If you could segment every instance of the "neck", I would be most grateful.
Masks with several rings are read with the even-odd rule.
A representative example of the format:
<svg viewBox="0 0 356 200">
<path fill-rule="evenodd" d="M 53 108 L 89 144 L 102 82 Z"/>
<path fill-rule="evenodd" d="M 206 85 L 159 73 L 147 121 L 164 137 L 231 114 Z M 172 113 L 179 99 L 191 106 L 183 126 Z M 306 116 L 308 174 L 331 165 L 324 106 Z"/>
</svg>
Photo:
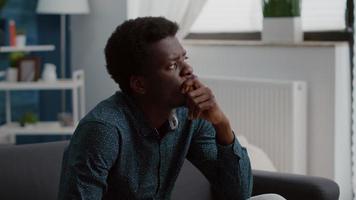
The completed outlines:
<svg viewBox="0 0 356 200">
<path fill-rule="evenodd" d="M 152 102 L 142 99 L 136 97 L 135 99 L 134 97 L 135 101 L 136 102 L 143 112 L 145 117 L 152 128 L 157 128 L 157 129 L 163 125 L 166 120 L 168 120 L 169 117 L 171 113 L 172 109 L 168 108 L 164 108 L 162 105 L 158 105 L 153 102 Z"/>
</svg>

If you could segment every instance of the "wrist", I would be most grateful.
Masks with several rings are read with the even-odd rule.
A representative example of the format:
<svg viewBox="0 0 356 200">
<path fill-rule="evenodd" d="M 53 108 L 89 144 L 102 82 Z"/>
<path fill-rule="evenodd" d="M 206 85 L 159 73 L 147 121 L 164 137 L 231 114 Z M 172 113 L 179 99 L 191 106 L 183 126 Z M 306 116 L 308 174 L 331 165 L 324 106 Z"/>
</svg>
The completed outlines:
<svg viewBox="0 0 356 200">
<path fill-rule="evenodd" d="M 221 117 L 219 117 L 219 119 L 212 122 L 211 122 L 214 127 L 217 126 L 226 126 L 230 124 L 228 119 L 221 111 Z"/>
<path fill-rule="evenodd" d="M 226 117 L 223 121 L 222 119 L 219 123 L 212 124 L 216 132 L 216 136 L 217 142 L 221 145 L 227 145 L 232 144 L 234 140 L 234 136 L 231 128 L 229 120 Z"/>
</svg>

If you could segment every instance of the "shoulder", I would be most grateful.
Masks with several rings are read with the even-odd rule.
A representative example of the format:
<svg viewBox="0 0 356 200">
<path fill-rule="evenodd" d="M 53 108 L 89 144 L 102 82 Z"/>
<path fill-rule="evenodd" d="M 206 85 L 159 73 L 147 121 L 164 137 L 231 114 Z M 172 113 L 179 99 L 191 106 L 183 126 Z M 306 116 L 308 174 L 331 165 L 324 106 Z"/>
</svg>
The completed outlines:
<svg viewBox="0 0 356 200">
<path fill-rule="evenodd" d="M 94 144 L 105 143 L 109 142 L 118 143 L 119 137 L 119 133 L 117 128 L 107 123 L 105 123 L 98 121 L 84 121 L 86 122 L 81 122 L 77 127 L 71 139 L 73 141 L 79 141 L 87 143 L 92 145 Z"/>
<path fill-rule="evenodd" d="M 116 93 L 110 97 L 102 101 L 98 104 L 80 121 L 79 125 L 85 124 L 90 122 L 92 123 L 97 122 L 97 124 L 100 124 L 108 126 L 116 127 L 121 124 L 125 124 L 127 120 L 127 106 L 124 101 L 122 97 L 120 92 Z"/>
</svg>

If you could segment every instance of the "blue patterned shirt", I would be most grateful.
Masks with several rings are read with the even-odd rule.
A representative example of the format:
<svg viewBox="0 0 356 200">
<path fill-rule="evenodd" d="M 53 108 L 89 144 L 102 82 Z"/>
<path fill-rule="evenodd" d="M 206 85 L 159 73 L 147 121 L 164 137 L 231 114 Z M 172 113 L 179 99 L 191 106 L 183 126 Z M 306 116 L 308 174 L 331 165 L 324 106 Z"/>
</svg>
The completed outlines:
<svg viewBox="0 0 356 200">
<path fill-rule="evenodd" d="M 170 195 L 177 177 L 186 157 L 193 164 L 206 176 L 219 199 L 228 199 L 243 200 L 250 197 L 252 190 L 252 177 L 250 163 L 246 149 L 242 147 L 236 138 L 231 145 L 224 146 L 217 143 L 213 126 L 207 120 L 187 120 L 188 109 L 184 107 L 176 108 L 173 116 L 175 120 L 173 124 L 168 122 L 167 134 L 161 138 L 157 133 L 156 129 L 150 128 L 141 111 L 131 98 L 123 93 L 118 92 L 100 103 L 81 120 L 64 154 L 63 159 L 59 193 L 59 199 L 85 199 L 89 200 L 98 199 L 128 199 L 132 200 L 151 199 L 170 199 Z"/>
</svg>

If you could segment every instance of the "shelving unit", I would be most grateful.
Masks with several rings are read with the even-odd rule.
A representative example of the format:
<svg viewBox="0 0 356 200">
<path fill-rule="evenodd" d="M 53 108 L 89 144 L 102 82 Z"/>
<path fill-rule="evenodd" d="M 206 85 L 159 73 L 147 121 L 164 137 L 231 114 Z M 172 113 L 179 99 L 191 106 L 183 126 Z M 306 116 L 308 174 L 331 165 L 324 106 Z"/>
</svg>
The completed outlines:
<svg viewBox="0 0 356 200">
<path fill-rule="evenodd" d="M 74 71 L 72 79 L 60 79 L 54 82 L 46 82 L 42 81 L 32 82 L 0 82 L 0 91 L 5 91 L 5 101 L 6 123 L 0 126 L 0 143 L 15 143 L 16 135 L 46 135 L 50 134 L 63 135 L 73 134 L 75 127 L 79 120 L 84 114 L 85 101 L 84 98 L 84 75 L 83 71 Z M 18 122 L 11 122 L 11 98 L 10 91 L 28 91 L 30 90 L 72 90 L 73 118 L 74 126 L 62 126 L 59 121 L 45 122 L 39 122 L 33 125 L 28 125 L 24 127 L 21 127 Z M 55 50 L 55 45 L 29 45 L 27 46 L 0 46 L 0 53 L 23 52 L 38 52 L 51 51 Z"/>
<path fill-rule="evenodd" d="M 26 52 L 39 51 L 51 51 L 55 50 L 55 46 L 53 45 L 31 45 L 29 46 L 18 47 L 8 46 L 0 46 L 0 53 L 6 53 L 22 51 Z"/>
<path fill-rule="evenodd" d="M 84 92 L 84 73 L 82 69 L 77 71 L 73 72 L 73 79 L 61 79 L 54 82 L 46 82 L 42 81 L 32 82 L 0 82 L 0 91 L 5 91 L 6 124 L 0 126 L 0 136 L 4 137 L 5 135 L 8 139 L 8 142 L 15 143 L 15 135 L 33 135 L 50 134 L 67 135 L 73 133 L 78 122 L 80 118 L 84 116 L 85 103 Z M 74 126 L 62 126 L 58 121 L 50 122 L 39 122 L 33 125 L 22 127 L 16 122 L 11 122 L 11 100 L 10 91 L 27 91 L 30 90 L 72 90 L 73 122 Z"/>
</svg>

